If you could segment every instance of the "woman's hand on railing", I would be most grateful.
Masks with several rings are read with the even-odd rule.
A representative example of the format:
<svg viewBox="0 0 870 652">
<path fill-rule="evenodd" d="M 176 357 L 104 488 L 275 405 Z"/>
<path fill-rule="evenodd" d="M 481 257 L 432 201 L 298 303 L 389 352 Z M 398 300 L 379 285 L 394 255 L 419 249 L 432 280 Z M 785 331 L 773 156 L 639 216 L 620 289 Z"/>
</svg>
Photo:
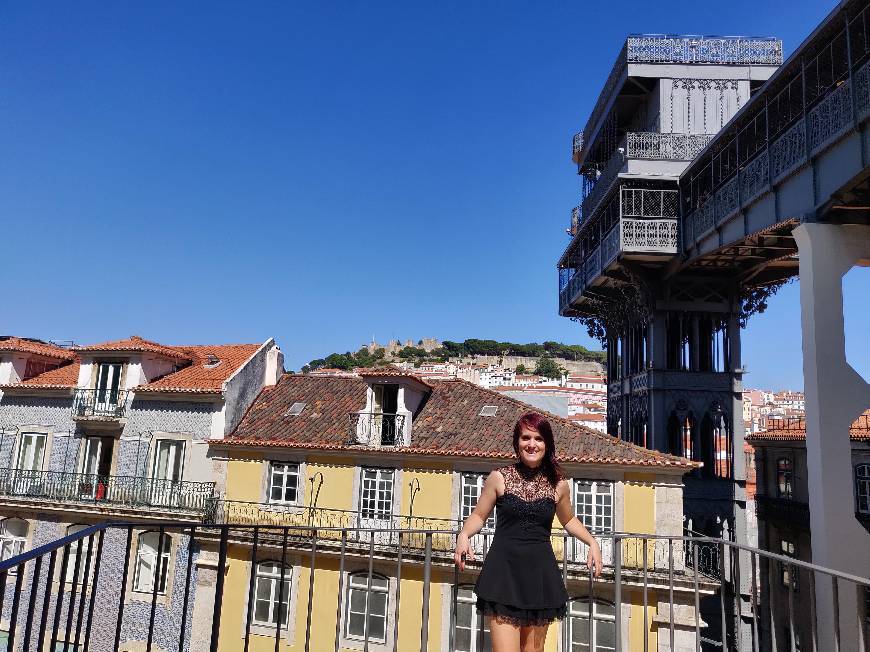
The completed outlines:
<svg viewBox="0 0 870 652">
<path fill-rule="evenodd" d="M 465 534 L 461 533 L 457 537 L 457 542 L 454 557 L 454 562 L 461 572 L 464 570 L 467 561 L 473 561 L 475 557 L 474 552 L 469 543 L 468 537 Z"/>
<path fill-rule="evenodd" d="M 592 538 L 592 543 L 587 547 L 589 548 L 587 556 L 587 567 L 594 572 L 595 577 L 600 577 L 603 567 L 602 556 L 600 547 L 596 539 Z"/>
</svg>

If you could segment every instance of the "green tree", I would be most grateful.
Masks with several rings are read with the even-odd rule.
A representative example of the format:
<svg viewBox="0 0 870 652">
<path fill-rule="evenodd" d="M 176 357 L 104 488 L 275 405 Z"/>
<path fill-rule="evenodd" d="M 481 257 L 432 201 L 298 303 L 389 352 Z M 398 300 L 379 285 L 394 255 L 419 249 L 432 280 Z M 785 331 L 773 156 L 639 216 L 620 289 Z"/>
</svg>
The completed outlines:
<svg viewBox="0 0 870 652">
<path fill-rule="evenodd" d="M 528 373 L 528 371 L 524 364 L 518 364 L 515 370 L 516 375 L 517 374 L 524 374 Z"/>
<path fill-rule="evenodd" d="M 550 356 L 544 356 L 539 359 L 534 373 L 549 378 L 560 378 L 563 372 L 563 371 Z"/>
</svg>

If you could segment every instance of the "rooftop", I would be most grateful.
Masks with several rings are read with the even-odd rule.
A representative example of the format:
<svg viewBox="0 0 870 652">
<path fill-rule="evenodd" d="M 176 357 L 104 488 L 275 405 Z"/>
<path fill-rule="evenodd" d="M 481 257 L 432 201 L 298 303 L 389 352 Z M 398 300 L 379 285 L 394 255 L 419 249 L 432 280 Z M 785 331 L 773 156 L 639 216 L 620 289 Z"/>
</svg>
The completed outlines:
<svg viewBox="0 0 870 652">
<path fill-rule="evenodd" d="M 40 340 L 10 336 L 0 339 L 0 352 L 16 352 L 42 356 L 60 360 L 72 361 L 76 358 L 75 354 L 69 350 Z"/>
<path fill-rule="evenodd" d="M 263 390 L 234 432 L 224 440 L 212 442 L 212 446 L 278 447 L 350 451 L 369 449 L 348 439 L 348 416 L 365 407 L 367 386 L 364 379 L 285 374 L 277 385 Z M 412 445 L 395 449 L 409 454 L 506 459 L 514 458 L 510 435 L 518 418 L 531 409 L 527 404 L 462 380 L 430 380 L 431 392 L 413 419 Z M 565 462 L 661 467 L 689 470 L 697 465 L 685 459 L 641 448 L 545 412 L 551 423 L 560 451 L 560 459 Z M 306 402 L 304 410 L 296 416 L 284 416 L 291 405 Z M 497 406 L 496 416 L 480 416 L 483 406 Z"/>
<path fill-rule="evenodd" d="M 794 418 L 774 419 L 768 419 L 769 429 L 746 436 L 745 440 L 750 443 L 755 444 L 773 441 L 806 441 L 806 425 L 803 417 L 792 417 Z M 870 441 L 870 409 L 868 409 L 854 421 L 850 427 L 850 439 L 854 441 Z"/>
</svg>

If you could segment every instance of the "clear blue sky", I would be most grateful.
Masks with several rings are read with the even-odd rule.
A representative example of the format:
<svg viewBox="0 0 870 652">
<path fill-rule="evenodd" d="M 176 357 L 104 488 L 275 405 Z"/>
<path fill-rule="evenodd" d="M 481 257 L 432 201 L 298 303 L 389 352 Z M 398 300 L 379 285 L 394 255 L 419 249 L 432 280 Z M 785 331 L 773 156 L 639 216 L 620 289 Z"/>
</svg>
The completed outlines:
<svg viewBox="0 0 870 652">
<path fill-rule="evenodd" d="M 579 198 L 578 176 L 569 159 L 571 135 L 582 127 L 627 32 L 777 35 L 789 53 L 833 5 L 811 0 L 591 3 L 590 2 L 362 3 L 126 3 L 5 3 L 0 28 L 0 202 L 4 275 L 0 333 L 89 342 L 135 334 L 171 343 L 258 341 L 274 335 L 284 348 L 289 369 L 333 351 L 353 350 L 370 338 L 491 338 L 525 342 L 555 340 L 592 345 L 579 325 L 558 317 L 555 263 L 566 242 L 570 208 Z M 752 384 L 798 387 L 801 383 L 797 286 L 785 290 L 745 338 Z"/>
</svg>

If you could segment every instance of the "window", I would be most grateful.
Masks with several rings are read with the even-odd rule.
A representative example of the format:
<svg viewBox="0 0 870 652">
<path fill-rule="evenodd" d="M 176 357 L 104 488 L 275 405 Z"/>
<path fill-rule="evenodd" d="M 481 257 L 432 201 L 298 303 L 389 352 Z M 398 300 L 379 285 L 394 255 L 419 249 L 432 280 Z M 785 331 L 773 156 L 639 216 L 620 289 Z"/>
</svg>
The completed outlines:
<svg viewBox="0 0 870 652">
<path fill-rule="evenodd" d="M 574 485 L 575 494 L 574 501 L 576 515 L 589 530 L 601 533 L 613 533 L 613 482 L 603 481 L 575 480 Z"/>
<path fill-rule="evenodd" d="M 17 469 L 31 471 L 40 471 L 42 467 L 47 436 L 43 433 L 22 433 L 19 445 L 17 464 Z"/>
<path fill-rule="evenodd" d="M 484 405 L 481 409 L 479 416 L 484 417 L 493 417 L 497 415 L 498 406 Z"/>
<path fill-rule="evenodd" d="M 283 582 L 281 564 L 276 562 L 264 562 L 257 565 L 256 570 L 256 592 L 254 614 L 253 620 L 256 624 L 275 626 L 279 624 L 284 627 L 288 621 L 292 568 L 285 564 Z"/>
<path fill-rule="evenodd" d="M 857 512 L 864 514 L 870 514 L 870 464 L 858 464 L 855 469 L 855 476 L 857 499 Z"/>
<path fill-rule="evenodd" d="M 368 469 L 362 469 L 362 475 L 360 509 L 360 514 L 362 518 L 385 520 L 389 519 L 392 513 L 394 474 L 394 470 L 382 469 Z"/>
<path fill-rule="evenodd" d="M 466 473 L 461 475 L 461 502 L 460 507 L 461 517 L 463 521 L 472 513 L 479 499 L 486 477 L 484 474 L 474 473 Z M 485 529 L 494 530 L 496 522 L 494 508 L 484 526 Z"/>
<path fill-rule="evenodd" d="M 8 518 L 0 522 L 0 561 L 4 561 L 18 555 L 22 554 L 25 548 L 28 529 L 28 522 L 18 519 Z"/>
<path fill-rule="evenodd" d="M 157 588 L 158 595 L 166 593 L 171 546 L 171 539 L 168 534 L 163 534 L 161 546 L 158 532 L 142 532 L 138 537 L 136 564 L 133 591 L 151 593 L 154 589 L 155 570 L 159 573 Z M 159 555 L 159 568 L 157 568 Z"/>
<path fill-rule="evenodd" d="M 615 609 L 613 605 L 602 601 L 596 600 L 592 602 L 592 617 L 590 633 L 590 604 L 588 599 L 574 599 L 569 604 L 568 624 L 569 630 L 570 652 L 615 652 L 616 625 L 615 620 Z"/>
<path fill-rule="evenodd" d="M 85 567 L 87 564 L 86 556 L 88 552 L 89 539 L 91 542 L 91 562 L 87 573 L 92 574 L 94 569 L 94 562 L 96 551 L 92 537 L 86 537 L 67 545 L 69 551 L 65 577 L 65 581 L 70 583 L 74 581 L 78 584 L 82 584 L 85 573 Z M 92 526 L 81 524 L 74 524 L 67 527 L 67 536 L 71 535 L 91 527 Z M 81 560 L 79 563 L 78 573 L 76 573 L 76 562 L 81 554 Z"/>
<path fill-rule="evenodd" d="M 290 407 L 284 414 L 284 416 L 299 416 L 302 412 L 306 406 L 307 402 L 294 402 Z"/>
<path fill-rule="evenodd" d="M 491 652 L 492 646 L 489 628 L 487 622 L 476 609 L 476 599 L 471 586 L 459 586 L 456 592 L 456 611 L 454 627 L 454 648 L 456 652 Z M 482 642 L 481 639 L 481 627 L 482 629 Z"/>
<path fill-rule="evenodd" d="M 784 562 L 780 562 L 780 570 L 782 585 L 788 588 L 790 580 L 795 590 L 798 588 L 798 574 L 797 569 Z M 795 547 L 794 542 L 787 539 L 781 539 L 781 554 L 790 557 L 795 557 Z"/>
<path fill-rule="evenodd" d="M 273 462 L 270 467 L 270 479 L 269 502 L 273 504 L 296 504 L 298 499 L 299 479 L 299 468 L 298 464 L 278 463 Z"/>
<path fill-rule="evenodd" d="M 389 596 L 389 580 L 384 576 L 373 574 L 371 578 L 371 589 L 367 591 L 369 575 L 363 571 L 349 575 L 346 604 L 347 608 L 345 622 L 345 636 L 349 639 L 365 639 L 367 633 L 369 642 L 386 643 L 386 636 L 387 619 Z M 366 611 L 368 615 L 368 627 L 366 633 Z"/>
<path fill-rule="evenodd" d="M 777 483 L 777 497 L 787 499 L 791 499 L 793 494 L 793 467 L 791 459 L 787 458 L 779 458 L 776 463 Z"/>
</svg>

